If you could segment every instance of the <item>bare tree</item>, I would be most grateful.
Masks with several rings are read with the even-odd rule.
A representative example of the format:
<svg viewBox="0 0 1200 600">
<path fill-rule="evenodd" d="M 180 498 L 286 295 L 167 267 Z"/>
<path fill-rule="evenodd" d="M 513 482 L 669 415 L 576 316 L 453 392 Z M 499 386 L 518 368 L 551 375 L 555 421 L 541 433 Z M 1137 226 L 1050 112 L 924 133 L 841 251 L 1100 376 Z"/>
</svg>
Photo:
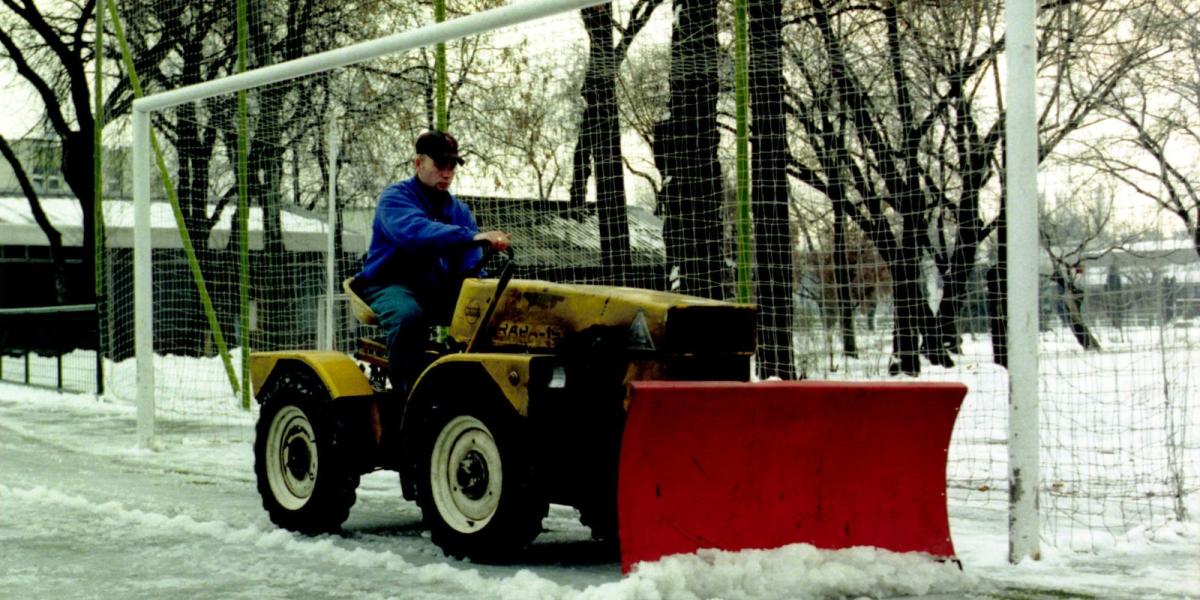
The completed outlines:
<svg viewBox="0 0 1200 600">
<path fill-rule="evenodd" d="M 311 106 L 324 96 L 330 75 L 325 73 L 313 77 L 283 82 L 253 90 L 259 110 L 254 121 L 248 153 L 248 203 L 262 206 L 264 238 L 264 263 L 255 273 L 264 341 L 266 348 L 277 348 L 291 341 L 290 334 L 296 329 L 289 282 L 294 271 L 286 264 L 283 240 L 283 223 L 285 154 L 296 151 L 296 141 L 312 129 L 319 129 L 323 123 L 321 112 L 311 110 Z M 330 37 L 316 35 L 321 28 L 341 27 L 344 5 L 316 0 L 290 0 L 286 3 L 270 4 L 262 0 L 255 0 L 248 12 L 249 68 L 259 68 L 291 60 L 325 49 Z"/>
<path fill-rule="evenodd" d="M 1102 113 L 1124 126 L 1124 131 L 1115 135 L 1102 135 L 1087 144 L 1089 149 L 1077 160 L 1115 178 L 1179 219 L 1187 231 L 1196 252 L 1200 256 L 1200 169 L 1196 166 L 1195 153 L 1200 150 L 1200 31 L 1195 24 L 1200 17 L 1200 8 L 1181 0 L 1168 0 L 1145 7 L 1148 16 L 1137 23 L 1142 29 L 1134 35 L 1159 39 L 1170 51 L 1136 73 L 1107 100 Z"/>
<path fill-rule="evenodd" d="M 791 175 L 825 195 L 871 239 L 888 264 L 895 289 L 896 315 L 893 337 L 893 372 L 919 373 L 919 353 L 936 364 L 952 365 L 951 354 L 958 351 L 957 319 L 981 244 L 1003 224 L 1003 196 L 999 192 L 1005 109 L 1001 98 L 997 60 L 1004 48 L 999 1 L 948 5 L 920 2 L 853 2 L 814 0 L 799 6 L 788 22 L 792 81 L 789 110 L 803 136 L 794 139 Z M 1142 0 L 1130 0 L 1119 5 L 1070 1 L 1044 6 L 1039 21 L 1039 43 L 1045 108 L 1039 122 L 1041 160 L 1057 149 L 1062 142 L 1087 125 L 1116 87 L 1161 52 L 1151 40 L 1132 39 L 1113 44 L 1111 33 L 1126 23 L 1128 9 Z M 942 299 L 934 312 L 925 297 L 920 262 L 932 257 L 944 284 Z M 996 292 L 1004 294 L 1002 275 Z"/>
<path fill-rule="evenodd" d="M 80 298 L 91 300 L 94 293 L 92 278 L 95 271 L 95 214 L 93 156 L 93 115 L 88 66 L 92 58 L 93 46 L 90 27 L 96 8 L 95 0 L 53 3 L 30 0 L 0 0 L 0 48 L 19 76 L 33 89 L 44 108 L 45 120 L 61 144 L 63 178 L 80 203 L 83 217 L 82 227 L 83 239 L 81 280 L 70 286 L 60 280 L 56 286 L 61 301 L 70 289 Z M 18 174 L 24 171 L 16 155 L 6 142 L 4 156 Z M 45 218 L 37 220 L 52 243 L 61 238 Z M 36 214 L 41 213 L 39 200 L 30 187 L 24 191 Z M 61 245 L 55 262 L 61 264 Z"/>
<path fill-rule="evenodd" d="M 594 164 L 596 174 L 597 206 L 599 217 L 602 273 L 608 283 L 624 284 L 631 262 L 624 178 L 624 167 L 621 150 L 617 86 L 618 72 L 631 44 L 662 0 L 639 0 L 632 9 L 627 23 L 622 25 L 615 17 L 611 4 L 604 4 L 580 10 L 589 43 L 588 60 L 581 91 L 584 102 L 573 158 L 570 198 L 573 207 L 582 208 L 587 184 Z M 615 28 L 622 32 L 619 40 L 614 37 Z"/>
<path fill-rule="evenodd" d="M 1081 287 L 1080 278 L 1085 274 L 1085 265 L 1116 253 L 1128 250 L 1132 243 L 1144 237 L 1145 232 L 1115 221 L 1112 191 L 1096 183 L 1068 181 L 1066 197 L 1057 199 L 1052 207 L 1043 203 L 1039 230 L 1042 246 L 1051 262 L 1050 279 L 1058 289 L 1062 315 L 1083 350 L 1101 350 L 1100 342 L 1091 331 L 1084 313 L 1085 290 Z"/>
<path fill-rule="evenodd" d="M 669 99 L 668 83 L 662 76 L 662 66 L 670 62 L 669 45 L 648 45 L 625 60 L 619 81 L 621 121 L 627 131 L 632 131 L 648 148 L 653 146 L 654 129 L 667 107 Z M 662 186 L 661 174 L 655 169 L 651 157 L 648 161 L 635 156 L 623 155 L 622 159 L 629 173 L 644 182 L 653 192 L 655 214 L 662 215 L 663 211 L 660 194 Z"/>
<path fill-rule="evenodd" d="M 467 114 L 472 123 L 471 140 L 478 161 L 471 165 L 472 177 L 490 178 L 496 190 L 513 195 L 548 201 L 569 182 L 570 164 L 566 158 L 576 137 L 577 109 L 573 101 L 578 88 L 556 79 L 540 76 L 538 67 L 532 67 L 522 60 L 511 64 L 508 78 L 499 70 L 489 79 L 494 91 L 473 100 L 470 108 L 460 107 L 459 115 Z"/>
<path fill-rule="evenodd" d="M 42 207 L 39 196 L 24 167 L 22 162 L 4 136 L 0 135 L 0 153 L 11 166 L 20 188 L 27 198 L 34 220 L 47 238 L 50 258 L 53 266 L 55 291 L 55 302 L 61 304 L 66 303 L 68 294 L 67 287 L 65 262 L 61 233 L 53 226 Z"/>
<path fill-rule="evenodd" d="M 928 307 L 923 296 L 919 267 L 923 233 L 927 228 L 927 198 L 924 194 L 919 144 L 945 108 L 913 94 L 914 78 L 905 45 L 912 42 L 907 19 L 902 19 L 895 3 L 867 4 L 847 11 L 841 2 L 812 1 L 808 11 L 795 22 L 804 33 L 792 39 L 793 47 L 789 54 L 800 81 L 789 98 L 790 113 L 805 136 L 799 148 L 806 160 L 795 159 L 790 166 L 792 175 L 826 195 L 842 215 L 849 217 L 873 242 L 888 265 L 895 292 L 896 317 L 893 339 L 893 372 L 919 373 L 920 322 L 927 319 Z M 860 23 L 851 16 L 864 15 Z"/>
<path fill-rule="evenodd" d="M 843 353 L 852 358 L 856 357 L 856 344 L 853 340 L 854 328 L 844 321 L 853 320 L 856 313 L 861 313 L 869 317 L 880 302 L 890 294 L 891 284 L 888 269 L 872 243 L 852 224 L 847 224 L 839 235 L 835 228 L 836 217 L 819 233 L 820 249 L 803 255 L 803 263 L 821 285 L 818 295 L 813 299 L 821 304 L 823 318 L 828 326 L 840 329 L 843 339 Z M 848 334 L 852 340 L 844 339 Z M 873 327 L 869 319 L 867 324 Z"/>
</svg>

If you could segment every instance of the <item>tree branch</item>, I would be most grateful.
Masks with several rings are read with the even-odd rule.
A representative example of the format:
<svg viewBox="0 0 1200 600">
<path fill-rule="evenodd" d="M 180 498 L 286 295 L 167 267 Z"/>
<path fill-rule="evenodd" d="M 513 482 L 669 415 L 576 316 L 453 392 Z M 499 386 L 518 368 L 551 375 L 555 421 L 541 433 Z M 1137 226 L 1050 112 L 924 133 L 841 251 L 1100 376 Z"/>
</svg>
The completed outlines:
<svg viewBox="0 0 1200 600">
<path fill-rule="evenodd" d="M 46 111 L 46 116 L 56 131 L 61 135 L 69 134 L 70 128 L 61 111 L 56 93 L 51 87 L 32 67 L 28 59 L 6 30 L 0 28 L 0 43 L 5 49 L 15 65 L 18 74 L 26 80 L 36 91 L 42 100 Z"/>
</svg>

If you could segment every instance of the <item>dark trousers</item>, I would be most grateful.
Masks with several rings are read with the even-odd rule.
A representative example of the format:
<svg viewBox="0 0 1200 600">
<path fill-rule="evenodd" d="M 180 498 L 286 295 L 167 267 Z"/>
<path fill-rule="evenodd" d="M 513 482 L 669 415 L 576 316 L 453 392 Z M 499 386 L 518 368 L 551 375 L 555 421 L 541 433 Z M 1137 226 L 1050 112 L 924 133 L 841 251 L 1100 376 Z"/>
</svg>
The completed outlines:
<svg viewBox="0 0 1200 600">
<path fill-rule="evenodd" d="M 359 294 L 378 315 L 380 326 L 386 331 L 389 356 L 389 376 L 395 389 L 407 393 L 423 368 L 423 354 L 428 341 L 430 322 L 425 309 L 409 287 L 399 284 L 384 285 L 364 285 Z"/>
</svg>

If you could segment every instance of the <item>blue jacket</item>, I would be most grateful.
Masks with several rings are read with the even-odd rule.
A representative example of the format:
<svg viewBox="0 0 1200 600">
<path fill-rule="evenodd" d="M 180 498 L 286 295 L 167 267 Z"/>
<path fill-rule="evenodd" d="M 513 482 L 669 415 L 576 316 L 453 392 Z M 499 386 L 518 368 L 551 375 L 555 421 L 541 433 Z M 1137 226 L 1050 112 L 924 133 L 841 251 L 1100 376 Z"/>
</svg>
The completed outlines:
<svg viewBox="0 0 1200 600">
<path fill-rule="evenodd" d="M 374 218 L 370 245 L 360 275 L 365 285 L 403 284 L 423 301 L 453 301 L 461 282 L 461 273 L 478 262 L 482 256 L 481 248 L 472 246 L 473 236 L 478 233 L 478 227 L 468 207 L 450 193 L 425 186 L 414 177 L 387 187 L 380 195 Z"/>
</svg>

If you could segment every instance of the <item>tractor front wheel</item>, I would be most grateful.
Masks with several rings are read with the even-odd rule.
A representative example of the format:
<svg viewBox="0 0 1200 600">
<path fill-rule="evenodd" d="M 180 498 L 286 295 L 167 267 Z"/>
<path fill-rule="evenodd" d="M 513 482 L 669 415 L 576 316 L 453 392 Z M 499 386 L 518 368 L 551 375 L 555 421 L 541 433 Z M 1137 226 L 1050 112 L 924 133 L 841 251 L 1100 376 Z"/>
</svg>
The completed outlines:
<svg viewBox="0 0 1200 600">
<path fill-rule="evenodd" d="M 500 562 L 511 558 L 537 536 L 548 507 L 536 484 L 526 436 L 522 434 L 523 422 L 512 410 L 472 408 L 464 411 L 440 410 L 435 413 L 430 441 L 426 448 L 425 473 L 420 479 L 419 501 L 433 540 L 447 555 L 484 562 Z"/>
<path fill-rule="evenodd" d="M 307 372 L 284 373 L 261 397 L 262 404 L 256 430 L 255 449 L 255 467 L 258 489 L 271 520 L 280 527 L 307 534 L 331 533 L 339 530 L 356 498 L 355 491 L 359 482 L 358 472 L 352 468 L 340 439 L 342 426 L 331 409 L 328 394 L 317 378 Z"/>
</svg>

